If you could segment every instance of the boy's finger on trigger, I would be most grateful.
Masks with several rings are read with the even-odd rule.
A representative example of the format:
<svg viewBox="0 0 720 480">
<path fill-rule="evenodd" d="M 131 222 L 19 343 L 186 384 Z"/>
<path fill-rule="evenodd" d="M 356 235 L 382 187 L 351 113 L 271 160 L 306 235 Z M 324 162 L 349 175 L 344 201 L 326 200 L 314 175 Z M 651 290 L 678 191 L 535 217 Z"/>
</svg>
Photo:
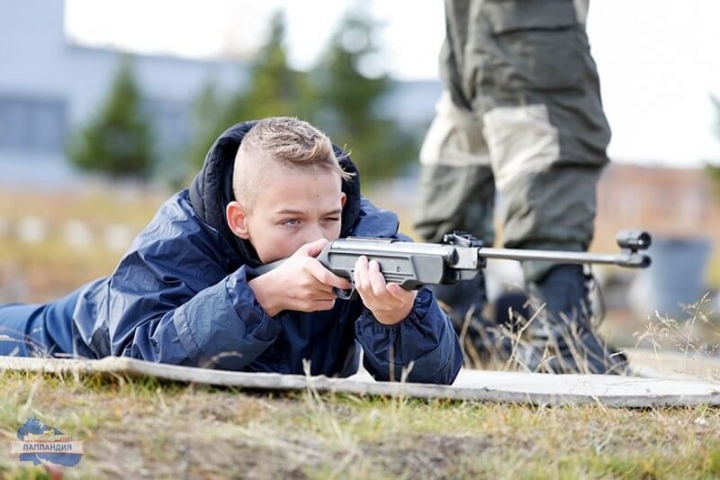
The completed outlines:
<svg viewBox="0 0 720 480">
<path fill-rule="evenodd" d="M 332 274 L 336 282 L 331 285 L 335 287 L 339 288 L 344 290 L 352 288 L 352 283 L 348 280 L 342 277 Z"/>
<path fill-rule="evenodd" d="M 330 301 L 335 299 L 336 297 L 335 293 L 332 289 L 326 290 L 328 291 L 322 290 L 317 292 L 314 297 L 314 301 Z"/>
<path fill-rule="evenodd" d="M 317 262 L 312 269 L 312 275 L 321 283 L 329 286 L 341 289 L 348 289 L 352 287 L 352 285 L 350 281 L 333 273 L 324 267 L 321 263 Z"/>
</svg>

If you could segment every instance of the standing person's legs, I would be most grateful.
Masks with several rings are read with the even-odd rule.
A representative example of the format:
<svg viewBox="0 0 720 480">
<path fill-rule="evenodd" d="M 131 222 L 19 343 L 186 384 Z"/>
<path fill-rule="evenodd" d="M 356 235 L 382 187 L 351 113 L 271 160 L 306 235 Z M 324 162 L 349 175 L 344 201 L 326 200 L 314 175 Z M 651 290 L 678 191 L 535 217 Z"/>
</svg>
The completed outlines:
<svg viewBox="0 0 720 480">
<path fill-rule="evenodd" d="M 482 125 L 472 113 L 455 105 L 446 91 L 438 102 L 436 116 L 425 138 L 420 154 L 421 163 L 418 204 L 414 214 L 414 228 L 424 241 L 440 242 L 445 234 L 457 231 L 470 233 L 481 240 L 486 245 L 493 246 L 495 235 L 493 221 L 495 202 L 495 187 L 486 144 L 482 134 Z M 483 271 L 476 278 L 453 285 L 441 285 L 432 287 L 435 295 L 449 313 L 455 328 L 465 346 L 471 345 L 478 354 L 484 357 L 496 353 L 498 337 L 489 327 L 494 326 L 482 315 L 487 299 Z"/>
<path fill-rule="evenodd" d="M 495 237 L 493 218 L 496 193 L 487 145 L 482 134 L 482 125 L 471 112 L 455 106 L 448 92 L 444 92 L 437 103 L 436 114 L 424 140 L 420 153 L 420 177 L 418 205 L 414 213 L 414 230 L 427 242 L 440 242 L 444 234 L 459 230 L 472 234 L 487 245 L 493 245 Z"/>
<path fill-rule="evenodd" d="M 73 352 L 72 329 L 72 316 L 79 293 L 75 292 L 65 297 L 46 304 L 10 304 L 0 305 L 0 355 L 26 357 L 71 357 Z"/>
<path fill-rule="evenodd" d="M 596 184 L 607 161 L 606 148 L 610 138 L 610 130 L 602 108 L 598 77 L 583 23 L 570 0 L 553 2 L 484 2 L 473 12 L 478 29 L 468 62 L 478 66 L 473 77 L 476 89 L 473 106 L 482 117 L 496 181 L 504 201 L 504 246 L 514 248 L 586 251 L 593 239 L 596 208 Z M 627 367 L 626 358 L 609 351 L 593 332 L 586 277 L 581 266 L 540 262 L 524 262 L 523 267 L 528 293 L 542 306 L 527 333 L 529 337 L 521 360 L 528 369 L 542 371 L 608 373 L 622 371 Z"/>
</svg>

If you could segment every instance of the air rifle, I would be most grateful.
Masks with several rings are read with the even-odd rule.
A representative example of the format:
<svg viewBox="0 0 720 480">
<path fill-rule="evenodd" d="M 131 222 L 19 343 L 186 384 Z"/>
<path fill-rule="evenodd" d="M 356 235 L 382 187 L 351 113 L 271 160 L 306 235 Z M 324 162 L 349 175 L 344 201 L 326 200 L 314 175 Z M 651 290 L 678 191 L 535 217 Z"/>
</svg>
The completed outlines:
<svg viewBox="0 0 720 480">
<path fill-rule="evenodd" d="M 620 254 L 609 254 L 567 251 L 490 248 L 483 247 L 482 242 L 471 235 L 460 232 L 446 234 L 441 243 L 415 243 L 385 238 L 363 237 L 348 237 L 331 241 L 317 257 L 320 263 L 335 274 L 352 282 L 356 262 L 360 256 L 366 256 L 370 260 L 376 260 L 386 281 L 397 283 L 407 290 L 416 289 L 428 284 L 454 284 L 460 281 L 474 278 L 486 265 L 488 259 L 498 259 L 522 261 L 535 260 L 577 264 L 607 264 L 633 268 L 647 268 L 652 260 L 644 252 L 651 244 L 651 236 L 645 231 L 620 231 L 616 238 L 617 243 L 621 250 Z M 346 300 L 356 293 L 352 290 L 336 291 L 337 296 Z M 262 266 L 258 270 L 261 274 L 275 268 L 282 260 Z"/>
</svg>

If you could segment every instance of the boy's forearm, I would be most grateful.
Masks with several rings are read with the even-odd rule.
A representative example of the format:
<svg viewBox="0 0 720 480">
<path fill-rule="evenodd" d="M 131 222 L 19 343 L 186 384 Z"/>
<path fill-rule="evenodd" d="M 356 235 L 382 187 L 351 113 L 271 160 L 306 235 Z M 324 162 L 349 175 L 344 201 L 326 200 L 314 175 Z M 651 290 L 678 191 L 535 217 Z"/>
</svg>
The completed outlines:
<svg viewBox="0 0 720 480">
<path fill-rule="evenodd" d="M 254 360 L 277 338 L 280 326 L 256 304 L 254 294 L 245 281 L 244 275 L 240 275 L 236 272 L 222 281 L 201 291 L 190 299 L 174 307 L 167 305 L 151 307 L 145 302 L 131 302 L 126 298 L 118 298 L 118 302 L 125 302 L 126 307 L 116 322 L 111 338 L 113 353 L 156 362 L 188 365 L 212 368 L 217 366 L 238 370 Z M 155 310 L 152 318 L 147 318 L 148 310 Z M 119 292 L 113 292 L 121 297 L 126 296 Z"/>
<path fill-rule="evenodd" d="M 252 294 L 247 284 L 239 285 L 229 278 L 227 281 L 203 291 L 190 302 L 182 306 L 176 314 L 175 323 L 179 326 L 180 338 L 185 346 L 194 353 L 190 356 L 201 366 L 212 368 L 217 366 L 228 369 L 239 370 L 256 359 L 260 355 L 275 341 L 280 329 L 279 324 L 267 315 L 263 310 L 253 303 Z"/>
</svg>

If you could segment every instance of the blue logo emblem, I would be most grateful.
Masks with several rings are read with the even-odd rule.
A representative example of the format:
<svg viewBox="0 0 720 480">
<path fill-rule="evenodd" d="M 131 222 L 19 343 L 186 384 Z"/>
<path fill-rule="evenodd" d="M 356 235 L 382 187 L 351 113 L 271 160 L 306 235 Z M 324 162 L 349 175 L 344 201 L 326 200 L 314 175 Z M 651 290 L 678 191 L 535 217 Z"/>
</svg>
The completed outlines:
<svg viewBox="0 0 720 480">
<path fill-rule="evenodd" d="M 11 455 L 19 455 L 19 461 L 31 462 L 35 465 L 46 462 L 70 467 L 76 465 L 81 460 L 83 453 L 83 442 L 74 440 L 56 428 L 47 425 L 41 422 L 35 417 L 29 419 L 18 429 L 17 434 L 18 441 L 11 442 Z"/>
</svg>

